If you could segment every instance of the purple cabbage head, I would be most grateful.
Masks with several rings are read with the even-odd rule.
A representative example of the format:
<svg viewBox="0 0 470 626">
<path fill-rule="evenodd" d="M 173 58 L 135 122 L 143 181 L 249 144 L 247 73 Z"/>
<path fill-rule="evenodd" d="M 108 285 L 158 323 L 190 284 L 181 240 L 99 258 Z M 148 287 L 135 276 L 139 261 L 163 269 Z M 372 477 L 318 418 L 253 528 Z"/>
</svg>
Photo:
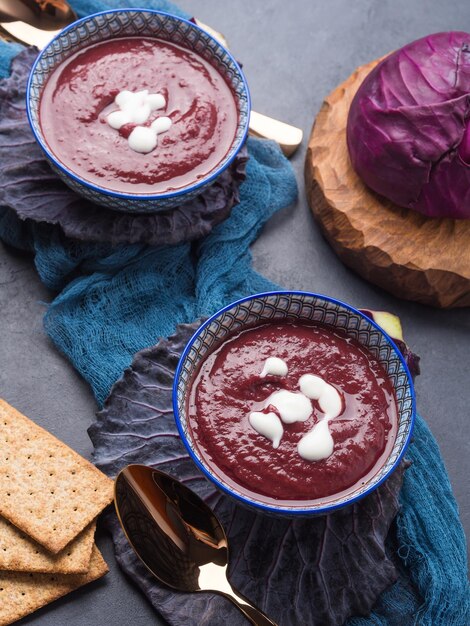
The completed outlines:
<svg viewBox="0 0 470 626">
<path fill-rule="evenodd" d="M 413 209 L 431 217 L 470 218 L 470 34 L 461 31 L 434 34 L 413 42 L 391 54 L 373 69 L 359 88 L 350 107 L 347 128 L 347 138 L 349 153 L 355 171 L 370 188 L 401 206 Z"/>
</svg>

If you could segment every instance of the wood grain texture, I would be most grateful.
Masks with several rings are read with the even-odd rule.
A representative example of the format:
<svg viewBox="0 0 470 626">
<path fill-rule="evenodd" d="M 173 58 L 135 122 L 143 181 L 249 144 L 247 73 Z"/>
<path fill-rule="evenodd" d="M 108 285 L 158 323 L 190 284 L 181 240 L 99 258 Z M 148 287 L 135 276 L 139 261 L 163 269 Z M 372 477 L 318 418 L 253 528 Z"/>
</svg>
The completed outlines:
<svg viewBox="0 0 470 626">
<path fill-rule="evenodd" d="M 346 124 L 350 104 L 363 79 L 379 61 L 375 61 L 359 68 L 326 98 L 314 123 L 307 151 L 305 173 L 308 202 L 327 239 L 343 262 L 369 281 L 399 297 L 443 308 L 470 306 L 470 220 L 432 219 L 410 210 L 401 208 L 367 188 L 354 171 L 349 158 L 346 141 Z"/>
</svg>

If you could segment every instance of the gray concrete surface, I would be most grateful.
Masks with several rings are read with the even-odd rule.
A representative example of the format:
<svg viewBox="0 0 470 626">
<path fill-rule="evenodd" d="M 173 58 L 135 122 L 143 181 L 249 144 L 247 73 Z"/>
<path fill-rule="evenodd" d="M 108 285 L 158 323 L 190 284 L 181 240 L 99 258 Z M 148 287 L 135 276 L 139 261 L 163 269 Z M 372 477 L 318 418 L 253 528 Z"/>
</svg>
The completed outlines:
<svg viewBox="0 0 470 626">
<path fill-rule="evenodd" d="M 468 27 L 470 14 L 469 0 L 457 0 L 447 3 L 431 0 L 294 0 L 288 3 L 277 0 L 255 1 L 181 0 L 181 6 L 226 35 L 237 58 L 243 61 L 256 109 L 302 127 L 307 137 L 323 97 L 358 66 L 427 33 Z M 470 532 L 470 415 L 470 310 L 440 311 L 400 300 L 367 283 L 342 265 L 319 232 L 310 214 L 303 192 L 305 146 L 292 158 L 301 191 L 298 203 L 279 214 L 267 225 L 253 249 L 255 267 L 271 279 L 288 288 L 313 290 L 340 298 L 356 306 L 393 311 L 401 317 L 408 341 L 422 357 L 422 374 L 416 385 L 419 409 L 426 418 L 441 447 L 468 536 Z M 42 319 L 46 304 L 54 296 L 40 284 L 30 259 L 11 253 L 0 246 L 0 395 L 88 458 L 92 447 L 85 430 L 93 419 L 96 406 L 88 387 L 55 349 L 43 332 Z M 125 578 L 115 564 L 109 539 L 99 533 L 99 543 L 112 570 L 106 579 L 55 603 L 23 621 L 24 625 L 59 626 L 146 626 L 150 624 L 163 624 L 137 590 Z"/>
</svg>

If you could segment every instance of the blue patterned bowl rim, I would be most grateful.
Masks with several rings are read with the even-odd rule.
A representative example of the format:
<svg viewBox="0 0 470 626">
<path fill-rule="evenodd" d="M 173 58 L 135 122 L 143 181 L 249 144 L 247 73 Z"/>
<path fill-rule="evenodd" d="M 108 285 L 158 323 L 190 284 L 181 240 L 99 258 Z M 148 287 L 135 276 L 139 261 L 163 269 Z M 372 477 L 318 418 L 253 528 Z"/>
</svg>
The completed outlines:
<svg viewBox="0 0 470 626">
<path fill-rule="evenodd" d="M 179 360 L 175 374 L 172 395 L 174 415 L 177 427 L 182 441 L 195 464 L 211 482 L 215 483 L 220 490 L 244 504 L 269 514 L 277 514 L 290 517 L 327 514 L 356 502 L 367 496 L 381 485 L 396 469 L 401 462 L 411 440 L 414 428 L 416 408 L 416 399 L 411 374 L 404 358 L 394 341 L 380 326 L 356 308 L 339 300 L 325 295 L 312 292 L 289 290 L 280 290 L 254 294 L 240 299 L 222 308 L 203 323 L 193 335 L 187 344 Z M 278 295 L 291 295 L 306 296 L 326 301 L 339 306 L 367 321 L 373 327 L 385 338 L 400 361 L 407 377 L 411 396 L 411 412 L 410 423 L 406 438 L 400 452 L 395 461 L 383 476 L 358 495 L 351 494 L 351 498 L 346 498 L 339 504 L 327 504 L 320 506 L 288 508 L 268 504 L 253 500 L 231 490 L 229 486 L 219 480 L 208 468 L 204 466 L 196 455 L 191 444 L 184 431 L 179 412 L 177 395 L 179 378 L 187 356 L 196 340 L 205 328 L 209 326 L 212 322 L 229 310 L 245 302 L 256 299 L 271 297 Z"/>
<path fill-rule="evenodd" d="M 107 10 L 88 15 L 72 23 L 57 34 L 38 55 L 32 67 L 28 80 L 26 96 L 26 106 L 28 121 L 34 136 L 41 149 L 60 171 L 77 182 L 97 192 L 108 196 L 125 199 L 154 200 L 179 197 L 206 185 L 214 180 L 232 163 L 246 139 L 248 132 L 251 107 L 251 98 L 247 82 L 243 72 L 237 62 L 228 50 L 213 36 L 195 23 L 167 12 L 150 9 L 138 8 L 124 8 Z M 96 185 L 78 176 L 58 160 L 37 131 L 32 119 L 30 94 L 36 68 L 43 56 L 54 43 L 59 38 L 83 23 L 103 15 L 129 13 L 139 13 L 139 12 L 169 17 L 187 24 L 191 27 L 203 33 L 220 47 L 230 59 L 238 73 L 245 91 L 248 111 L 244 130 L 238 141 L 238 144 L 228 159 L 222 161 L 220 165 L 207 176 L 195 183 L 174 191 L 156 194 L 135 194 L 116 192 Z"/>
</svg>

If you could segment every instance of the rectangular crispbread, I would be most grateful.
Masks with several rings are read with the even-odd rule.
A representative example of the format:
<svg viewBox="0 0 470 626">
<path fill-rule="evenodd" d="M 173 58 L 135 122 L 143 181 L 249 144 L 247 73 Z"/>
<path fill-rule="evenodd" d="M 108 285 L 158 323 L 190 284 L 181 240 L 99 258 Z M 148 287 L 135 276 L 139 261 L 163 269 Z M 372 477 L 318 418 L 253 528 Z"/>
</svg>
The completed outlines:
<svg viewBox="0 0 470 626">
<path fill-rule="evenodd" d="M 5 402 L 0 399 L 0 514 L 53 554 L 62 550 L 113 500 L 113 482 L 89 462 L 63 443 Z"/>
<path fill-rule="evenodd" d="M 92 552 L 89 570 L 86 574 L 53 574 L 18 572 L 8 572 L 0 571 L 0 626 L 6 626 L 29 614 L 76 589 L 103 576 L 108 570 L 107 566 L 98 549 L 94 546 Z"/>
<path fill-rule="evenodd" d="M 6 570 L 49 573 L 86 573 L 89 567 L 96 526 L 96 520 L 90 524 L 58 554 L 52 554 L 21 531 L 10 522 L 0 517 L 0 570 Z"/>
</svg>

